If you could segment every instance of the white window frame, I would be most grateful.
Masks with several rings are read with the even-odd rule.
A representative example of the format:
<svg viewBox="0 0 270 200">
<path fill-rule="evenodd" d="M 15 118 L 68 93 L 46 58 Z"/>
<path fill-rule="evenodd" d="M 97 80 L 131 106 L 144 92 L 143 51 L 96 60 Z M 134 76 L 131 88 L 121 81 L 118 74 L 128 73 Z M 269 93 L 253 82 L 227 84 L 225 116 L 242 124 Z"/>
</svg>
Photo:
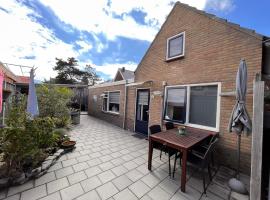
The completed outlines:
<svg viewBox="0 0 270 200">
<path fill-rule="evenodd" d="M 114 91 L 105 91 L 101 94 L 103 95 L 102 98 L 102 111 L 108 113 L 116 114 L 120 114 L 120 104 L 121 98 L 120 100 L 121 96 L 121 92 L 120 90 L 116 90 Z M 110 93 L 114 93 L 115 92 L 119 92 L 119 110 L 118 112 L 110 111 L 109 108 L 109 102 L 110 104 L 109 100 L 109 97 Z M 104 110 L 103 105 L 104 98 L 107 98 L 107 110 Z M 104 97 L 106 93 L 107 93 L 107 97 Z"/>
<path fill-rule="evenodd" d="M 185 53 L 185 32 L 182 32 L 178 34 L 171 37 L 167 39 L 167 44 L 166 59 L 167 61 L 182 57 L 184 57 Z M 183 36 L 183 41 L 182 46 L 183 44 L 182 48 L 183 48 L 182 54 L 176 56 L 170 57 L 169 56 L 169 44 L 170 40 L 171 40 L 175 38 L 180 37 L 178 36 Z"/>
<path fill-rule="evenodd" d="M 187 93 L 186 92 L 187 97 L 186 102 L 186 119 L 184 124 L 182 124 L 178 122 L 173 121 L 173 124 L 174 123 L 192 127 L 202 129 L 219 132 L 220 128 L 220 110 L 221 96 L 220 98 L 221 90 L 221 82 L 215 82 L 211 83 L 206 83 L 194 84 L 180 85 L 166 86 L 165 89 L 164 103 L 163 108 L 163 112 L 165 112 L 165 109 L 167 96 L 167 89 L 170 88 L 177 88 L 186 87 Z M 189 119 L 190 101 L 190 88 L 194 86 L 213 86 L 211 85 L 216 85 L 217 87 L 217 102 L 216 121 L 216 127 L 212 127 L 201 125 L 189 123 Z M 162 115 L 164 121 L 171 121 L 173 120 L 168 120 L 164 119 L 164 117 L 165 113 Z"/>
</svg>

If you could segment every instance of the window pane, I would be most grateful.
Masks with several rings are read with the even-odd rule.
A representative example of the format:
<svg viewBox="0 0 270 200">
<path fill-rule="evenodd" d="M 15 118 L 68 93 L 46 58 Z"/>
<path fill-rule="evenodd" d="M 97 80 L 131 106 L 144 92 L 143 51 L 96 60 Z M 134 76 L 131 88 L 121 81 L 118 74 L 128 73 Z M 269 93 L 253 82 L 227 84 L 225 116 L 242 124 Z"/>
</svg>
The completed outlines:
<svg viewBox="0 0 270 200">
<path fill-rule="evenodd" d="M 119 104 L 120 100 L 120 92 L 110 92 L 109 95 L 109 102 L 111 103 L 115 103 Z"/>
<path fill-rule="evenodd" d="M 107 101 L 108 99 L 107 98 L 103 98 L 103 111 L 107 111 Z"/>
<path fill-rule="evenodd" d="M 190 96 L 190 106 L 189 121 L 190 123 L 212 127 L 216 127 L 216 121 L 217 101 L 217 86 L 194 86 L 196 87 L 191 87 Z"/>
<path fill-rule="evenodd" d="M 111 103 L 109 103 L 109 111 L 115 112 L 119 112 L 119 104 Z"/>
<path fill-rule="evenodd" d="M 167 96 L 166 105 L 165 114 L 164 118 L 168 120 L 172 120 L 177 121 L 181 123 L 185 123 L 186 109 L 186 89 L 184 88 L 169 88 L 167 91 Z"/>
<path fill-rule="evenodd" d="M 169 53 L 168 57 L 170 58 L 175 56 L 182 55 L 183 53 L 183 35 L 181 35 L 177 37 L 169 40 L 169 49 L 168 53 Z"/>
</svg>

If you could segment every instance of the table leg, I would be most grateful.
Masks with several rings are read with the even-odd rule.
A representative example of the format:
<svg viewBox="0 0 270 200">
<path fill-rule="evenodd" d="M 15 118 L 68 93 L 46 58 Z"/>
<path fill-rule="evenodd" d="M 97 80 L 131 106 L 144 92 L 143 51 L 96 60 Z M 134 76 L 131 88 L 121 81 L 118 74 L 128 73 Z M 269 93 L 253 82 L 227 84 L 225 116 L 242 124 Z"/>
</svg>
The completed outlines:
<svg viewBox="0 0 270 200">
<path fill-rule="evenodd" d="M 186 173 L 187 157 L 187 152 L 188 151 L 184 150 L 181 152 L 183 153 L 182 158 L 182 167 L 181 182 L 181 191 L 184 192 L 185 192 L 186 178 Z"/>
<path fill-rule="evenodd" d="M 151 170 L 152 162 L 153 147 L 153 143 L 150 137 L 149 139 L 149 145 L 148 160 L 148 170 Z"/>
</svg>

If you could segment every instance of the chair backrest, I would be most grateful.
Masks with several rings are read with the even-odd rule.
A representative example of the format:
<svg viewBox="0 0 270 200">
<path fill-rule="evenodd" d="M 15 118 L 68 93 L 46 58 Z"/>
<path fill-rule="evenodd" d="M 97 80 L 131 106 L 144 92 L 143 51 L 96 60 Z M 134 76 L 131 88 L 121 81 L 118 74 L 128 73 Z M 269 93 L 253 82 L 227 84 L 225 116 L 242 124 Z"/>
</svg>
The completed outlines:
<svg viewBox="0 0 270 200">
<path fill-rule="evenodd" d="M 166 122 L 165 124 L 166 130 L 173 129 L 174 129 L 174 124 L 171 122 Z"/>
<path fill-rule="evenodd" d="M 161 132 L 161 126 L 159 125 L 153 125 L 149 127 L 150 133 L 150 134 L 154 134 L 160 132 Z"/>
<path fill-rule="evenodd" d="M 211 155 L 211 154 L 215 149 L 217 143 L 219 139 L 216 137 L 209 145 L 209 146 L 206 152 L 205 151 L 204 159 L 209 159 Z"/>
</svg>

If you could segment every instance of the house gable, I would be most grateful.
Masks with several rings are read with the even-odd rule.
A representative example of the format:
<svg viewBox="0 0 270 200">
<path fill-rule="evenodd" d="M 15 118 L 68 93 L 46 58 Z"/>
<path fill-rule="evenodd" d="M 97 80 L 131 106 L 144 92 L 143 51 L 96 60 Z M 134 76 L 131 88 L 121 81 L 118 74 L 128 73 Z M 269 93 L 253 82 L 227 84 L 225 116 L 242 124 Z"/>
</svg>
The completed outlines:
<svg viewBox="0 0 270 200">
<path fill-rule="evenodd" d="M 185 67 L 181 68 L 181 66 L 184 66 L 193 60 L 190 66 L 192 68 L 193 72 L 208 67 L 214 60 L 222 62 L 222 60 L 226 51 L 236 52 L 237 48 L 232 49 L 232 47 L 247 46 L 252 52 L 252 48 L 261 47 L 261 43 L 263 39 L 262 35 L 258 34 L 251 30 L 243 28 L 236 24 L 231 23 L 227 21 L 205 12 L 181 3 L 177 2 L 158 33 L 135 71 L 135 81 L 157 80 L 157 72 L 161 73 L 158 76 L 161 81 L 167 79 L 166 75 L 171 73 L 179 75 L 176 71 L 183 71 Z M 167 43 L 167 39 L 184 31 L 186 35 L 186 46 L 185 44 L 186 54 L 183 58 L 170 62 L 166 62 Z M 239 57 L 227 64 L 233 64 L 240 61 L 241 57 L 240 52 Z M 201 65 L 195 67 L 195 61 L 196 61 L 197 65 Z M 220 53 L 216 53 L 218 48 Z M 230 56 L 228 52 L 226 56 Z M 231 55 L 235 55 L 233 52 Z"/>
</svg>

